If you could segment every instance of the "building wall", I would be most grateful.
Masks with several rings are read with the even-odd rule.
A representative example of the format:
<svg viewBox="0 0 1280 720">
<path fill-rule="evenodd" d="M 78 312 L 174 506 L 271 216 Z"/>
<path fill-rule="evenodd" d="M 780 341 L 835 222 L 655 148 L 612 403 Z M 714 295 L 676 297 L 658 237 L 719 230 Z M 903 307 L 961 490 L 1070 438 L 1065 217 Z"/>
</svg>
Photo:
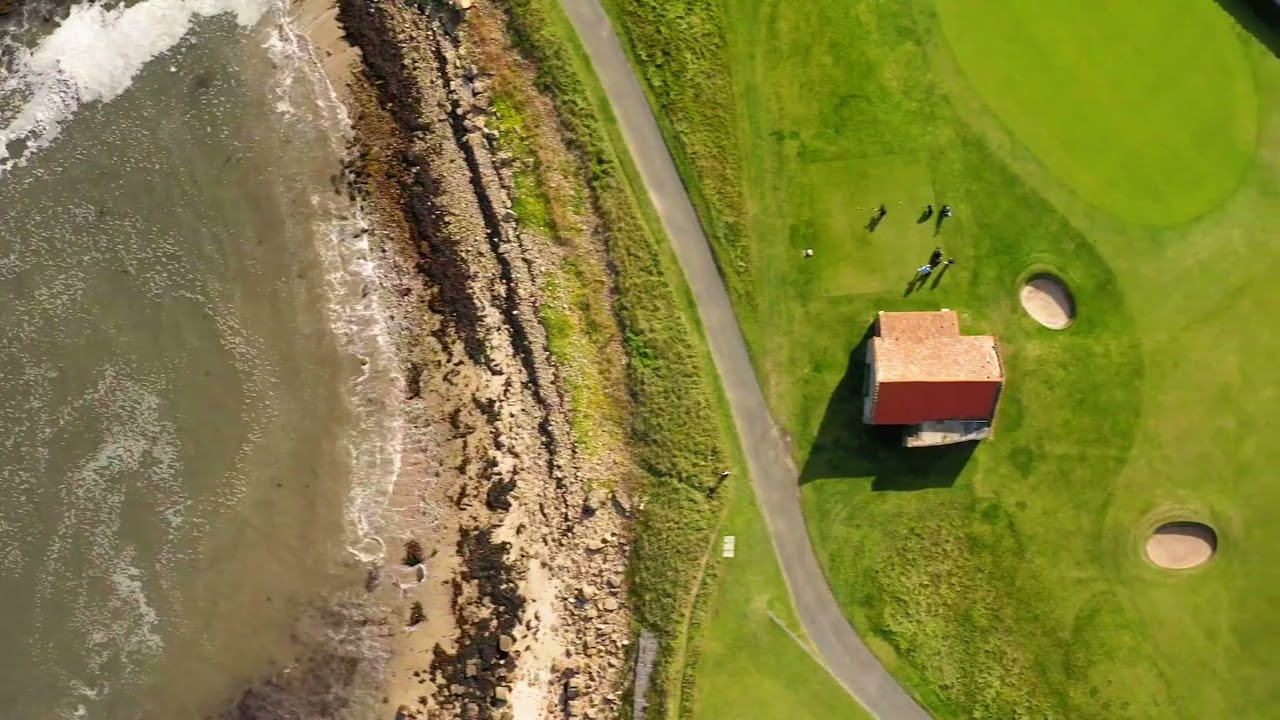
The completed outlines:
<svg viewBox="0 0 1280 720">
<path fill-rule="evenodd" d="M 867 367 L 864 373 L 864 381 L 862 391 L 864 395 L 863 422 L 869 424 L 874 416 L 877 384 L 874 343 L 867 343 L 867 348 L 865 360 Z"/>
</svg>

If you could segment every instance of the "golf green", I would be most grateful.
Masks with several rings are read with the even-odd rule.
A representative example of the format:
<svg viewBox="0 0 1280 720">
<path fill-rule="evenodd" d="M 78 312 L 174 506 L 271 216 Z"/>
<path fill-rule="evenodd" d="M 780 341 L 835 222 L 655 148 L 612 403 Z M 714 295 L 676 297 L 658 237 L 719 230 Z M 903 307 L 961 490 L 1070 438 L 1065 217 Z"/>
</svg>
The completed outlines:
<svg viewBox="0 0 1280 720">
<path fill-rule="evenodd" d="M 1232 32 L 1230 19 L 1212 2 L 1083 2 L 1079 0 L 1012 2 L 1005 0 L 937 0 L 943 33 L 964 74 L 1003 123 L 1050 169 L 1092 203 L 1129 221 L 1172 226 L 1199 216 L 1229 196 L 1252 159 L 1257 131 L 1257 104 L 1252 74 L 1240 43 Z"/>
</svg>

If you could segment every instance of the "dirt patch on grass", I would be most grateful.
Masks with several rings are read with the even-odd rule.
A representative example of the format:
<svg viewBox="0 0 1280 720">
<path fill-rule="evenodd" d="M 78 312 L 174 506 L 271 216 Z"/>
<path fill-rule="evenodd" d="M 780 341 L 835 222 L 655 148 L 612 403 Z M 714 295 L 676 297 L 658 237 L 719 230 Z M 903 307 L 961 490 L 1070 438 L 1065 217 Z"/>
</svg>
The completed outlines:
<svg viewBox="0 0 1280 720">
<path fill-rule="evenodd" d="M 1024 309 L 1032 318 L 1045 327 L 1056 330 L 1066 329 L 1075 319 L 1075 306 L 1073 298 L 1065 283 L 1058 277 L 1046 274 L 1041 274 L 1031 277 L 1022 288 L 1019 295 L 1020 301 Z"/>
<path fill-rule="evenodd" d="M 1210 526 L 1195 522 L 1180 521 L 1167 523 L 1158 527 L 1148 539 L 1146 546 L 1147 557 L 1157 566 L 1168 569 L 1188 569 L 1204 564 L 1217 552 L 1217 534 Z"/>
</svg>

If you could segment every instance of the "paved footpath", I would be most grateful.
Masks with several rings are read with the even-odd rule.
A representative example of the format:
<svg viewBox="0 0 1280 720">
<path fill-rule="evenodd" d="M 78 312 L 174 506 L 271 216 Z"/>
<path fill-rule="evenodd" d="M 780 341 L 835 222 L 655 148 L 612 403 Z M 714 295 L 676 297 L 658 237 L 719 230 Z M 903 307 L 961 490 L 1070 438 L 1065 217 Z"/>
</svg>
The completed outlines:
<svg viewBox="0 0 1280 720">
<path fill-rule="evenodd" d="M 874 657 L 843 616 L 816 559 L 801 510 L 798 473 L 787 445 L 772 419 L 751 364 L 741 331 L 704 233 L 643 92 L 614 31 L 598 0 L 559 0 L 585 48 L 616 115 L 628 147 L 693 294 L 715 365 L 728 397 L 758 501 L 762 508 L 800 620 L 830 671 L 852 695 L 882 720 L 923 720 L 929 717 Z"/>
</svg>

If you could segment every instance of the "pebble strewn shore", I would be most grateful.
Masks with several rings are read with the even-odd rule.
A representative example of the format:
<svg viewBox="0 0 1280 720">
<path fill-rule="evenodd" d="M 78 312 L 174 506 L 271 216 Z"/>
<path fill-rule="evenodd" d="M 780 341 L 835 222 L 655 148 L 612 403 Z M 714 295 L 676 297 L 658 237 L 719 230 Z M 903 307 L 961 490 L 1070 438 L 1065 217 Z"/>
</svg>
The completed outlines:
<svg viewBox="0 0 1280 720">
<path fill-rule="evenodd" d="M 358 145 L 351 176 L 375 222 L 372 246 L 378 258 L 391 322 L 408 383 L 405 404 L 409 429 L 404 463 L 393 501 L 404 543 L 417 542 L 424 550 L 425 579 L 401 590 L 401 617 L 422 621 L 396 632 L 386 699 L 387 717 L 609 717 L 618 712 L 629 648 L 629 617 L 624 580 L 629 547 L 627 503 L 587 489 L 569 427 L 569 408 L 538 317 L 539 293 L 536 279 L 546 263 L 512 209 L 509 158 L 498 151 L 499 135 L 486 121 L 492 102 L 486 69 L 478 64 L 464 15 L 455 9 L 421 10 L 414 6 L 367 0 L 341 0 L 339 17 L 364 62 L 349 94 Z M 389 546 L 386 565 L 403 568 L 402 547 Z"/>
</svg>

